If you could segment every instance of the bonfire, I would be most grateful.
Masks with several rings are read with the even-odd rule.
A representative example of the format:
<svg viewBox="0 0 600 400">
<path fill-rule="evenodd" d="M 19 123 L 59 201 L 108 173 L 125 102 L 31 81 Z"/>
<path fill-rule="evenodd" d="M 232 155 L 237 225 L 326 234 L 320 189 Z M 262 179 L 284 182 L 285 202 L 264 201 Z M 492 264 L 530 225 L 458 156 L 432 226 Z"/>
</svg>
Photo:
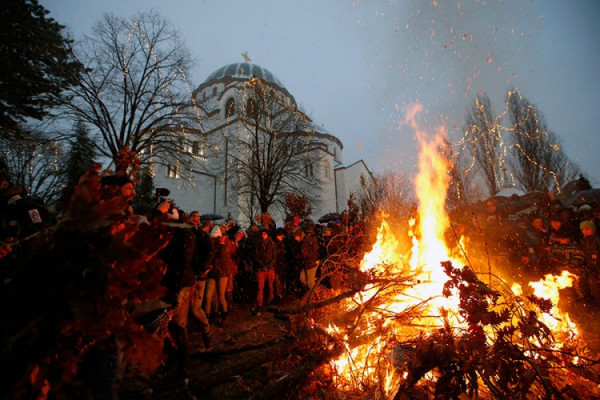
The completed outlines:
<svg viewBox="0 0 600 400">
<path fill-rule="evenodd" d="M 444 207 L 449 167 L 438 152 L 444 133 L 441 129 L 430 139 L 413 119 L 419 108 L 413 108 L 406 121 L 417 133 L 419 144 L 419 172 L 415 180 L 419 208 L 403 228 L 389 222 L 382 213 L 373 245 L 358 259 L 332 259 L 326 261 L 343 268 L 323 269 L 321 280 L 343 270 L 344 283 L 328 289 L 319 284 L 293 308 L 268 308 L 275 318 L 287 320 L 286 332 L 266 342 L 193 354 L 195 359 L 206 358 L 211 369 L 186 383 L 185 390 L 200 397 L 220 384 L 230 383 L 256 399 L 290 398 L 297 399 L 530 399 L 598 399 L 600 380 L 597 355 L 588 350 L 580 328 L 558 305 L 562 291 L 574 284 L 576 278 L 568 270 L 530 283 L 513 282 L 499 265 L 474 265 L 470 262 L 468 242 L 458 236 L 451 247 L 444 239 L 451 226 Z M 105 201 L 98 170 L 91 170 L 79 184 L 63 222 L 56 227 L 50 253 L 40 253 L 21 270 L 54 273 L 45 263 L 64 266 L 60 281 L 69 291 L 58 285 L 30 284 L 27 274 L 14 284 L 15 292 L 5 293 L 5 299 L 34 298 L 33 293 L 53 301 L 26 318 L 31 309 L 5 315 L 17 334 L 8 337 L 3 360 L 12 362 L 17 383 L 14 388 L 23 397 L 47 398 L 48 393 L 74 393 L 83 388 L 78 374 L 91 349 L 116 353 L 115 343 L 122 344 L 124 370 L 136 378 L 153 376 L 165 358 L 163 330 L 150 330 L 135 319 L 134 306 L 162 295 L 159 283 L 165 270 L 156 253 L 167 244 L 170 236 L 158 225 L 143 226 L 124 220 L 115 210 L 123 209 L 118 196 Z M 260 385 L 245 376 L 245 372 L 267 364 L 271 373 Z M 36 344 L 38 356 L 31 361 L 22 355 L 29 354 L 30 343 Z M 216 368 L 214 359 L 235 355 L 231 362 Z M 71 248 L 83 248 L 74 258 Z"/>
<path fill-rule="evenodd" d="M 328 333 L 344 350 L 326 366 L 325 372 L 333 371 L 336 398 L 383 398 L 387 399 L 432 398 L 591 398 L 600 392 L 596 363 L 579 336 L 577 326 L 558 307 L 560 290 L 573 285 L 573 276 L 567 271 L 530 283 L 525 296 L 523 287 L 501 276 L 490 265 L 486 273 L 476 273 L 469 263 L 466 248 L 449 249 L 443 237 L 450 226 L 445 210 L 445 190 L 448 186 L 448 166 L 438 154 L 444 131 L 439 131 L 431 141 L 413 118 L 419 110 L 418 106 L 412 109 L 406 121 L 415 129 L 420 146 L 418 175 L 415 181 L 419 204 L 418 213 L 406 228 L 413 242 L 409 254 L 401 252 L 397 235 L 383 216 L 376 242 L 360 263 L 360 270 L 366 282 L 359 292 L 344 300 L 342 310 L 332 310 L 322 319 Z"/>
</svg>

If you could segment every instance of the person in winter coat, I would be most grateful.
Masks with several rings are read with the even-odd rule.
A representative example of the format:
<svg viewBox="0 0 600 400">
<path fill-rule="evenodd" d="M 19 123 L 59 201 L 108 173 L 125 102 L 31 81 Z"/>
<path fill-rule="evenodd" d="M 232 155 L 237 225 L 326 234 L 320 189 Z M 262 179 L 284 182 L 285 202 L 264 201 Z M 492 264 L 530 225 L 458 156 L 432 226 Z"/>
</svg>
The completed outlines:
<svg viewBox="0 0 600 400">
<path fill-rule="evenodd" d="M 191 230 L 195 240 L 195 248 L 192 262 L 192 266 L 196 279 L 194 294 L 194 298 L 192 302 L 192 313 L 198 319 L 202 325 L 203 336 L 205 343 L 205 347 L 210 347 L 209 322 L 203 308 L 203 304 L 204 296 L 209 269 L 209 263 L 212 256 L 212 243 L 209 235 L 203 227 L 201 223 L 200 215 L 198 211 L 192 211 L 189 216 L 188 221 L 192 226 Z"/>
<path fill-rule="evenodd" d="M 319 263 L 319 244 L 315 234 L 311 229 L 307 229 L 305 236 L 302 241 L 299 258 L 301 259 L 302 269 L 300 273 L 300 281 L 310 290 L 314 287 L 317 270 Z"/>
<path fill-rule="evenodd" d="M 268 230 L 264 229 L 261 232 L 261 240 L 256 245 L 254 249 L 255 254 L 254 259 L 256 263 L 256 271 L 257 293 L 256 300 L 259 310 L 263 305 L 265 282 L 267 282 L 269 292 L 268 293 L 268 302 L 271 302 L 274 298 L 274 290 L 275 272 L 274 267 L 275 245 L 269 235 Z"/>
<path fill-rule="evenodd" d="M 244 230 L 239 230 L 236 234 L 235 238 L 236 248 L 233 258 L 237 265 L 238 274 L 234 275 L 234 298 L 237 303 L 249 304 L 254 300 L 255 294 L 254 273 L 251 268 L 249 260 L 250 256 L 249 255 L 252 249 L 248 243 L 248 236 Z"/>
<path fill-rule="evenodd" d="M 568 237 L 570 237 L 572 243 L 577 243 L 581 237 L 580 227 L 575 214 L 573 208 L 569 207 L 564 207 L 559 210 L 558 215 L 561 221 L 561 226 L 564 231 L 566 231 Z"/>
<path fill-rule="evenodd" d="M 211 232 L 210 236 L 212 241 L 212 255 L 210 263 L 211 268 L 208 274 L 208 278 L 206 292 L 205 311 L 206 315 L 211 315 L 212 302 L 212 298 L 216 290 L 219 302 L 223 317 L 224 320 L 228 313 L 228 306 L 226 298 L 226 292 L 228 283 L 233 270 L 233 262 L 231 251 L 226 239 L 222 234 L 219 226 L 215 226 Z"/>
<path fill-rule="evenodd" d="M 591 221 L 587 220 L 580 223 L 580 229 L 582 234 L 582 238 L 579 244 L 583 252 L 584 256 L 583 269 L 580 280 L 580 287 L 584 300 L 600 302 L 600 240 L 595 234 L 596 229 L 595 224 Z"/>
<path fill-rule="evenodd" d="M 173 236 L 166 248 L 158 254 L 167 263 L 167 269 L 162 283 L 168 290 L 170 302 L 173 303 L 174 309 L 173 318 L 168 328 L 174 340 L 176 349 L 175 358 L 177 368 L 180 373 L 187 374 L 187 370 L 190 361 L 191 347 L 188 331 L 188 316 L 193 301 L 196 280 L 192 267 L 192 262 L 195 249 L 195 243 L 193 234 L 190 229 L 186 229 L 181 223 L 174 227 L 171 222 L 170 229 Z"/>
<path fill-rule="evenodd" d="M 550 247 L 548 270 L 544 273 L 560 274 L 563 269 L 570 270 L 579 267 L 583 262 L 584 257 L 580 247 L 573 243 L 572 233 L 565 229 L 559 215 L 555 214 L 551 219 L 551 226 L 549 239 Z"/>
<path fill-rule="evenodd" d="M 13 251 L 11 262 L 4 260 L 0 262 L 4 270 L 2 274 L 7 271 L 6 264 L 18 267 L 19 257 L 28 255 L 36 251 L 39 246 L 33 245 L 39 237 L 34 240 L 29 241 L 50 225 L 50 213 L 41 199 L 27 195 L 26 190 L 21 187 L 12 185 L 9 180 L 8 172 L 3 171 L 6 167 L 0 160 L 0 259 Z M 9 278 L 1 275 L 2 281 Z"/>
<path fill-rule="evenodd" d="M 247 232 L 246 247 L 250 250 L 246 252 L 246 260 L 247 265 L 251 271 L 257 271 L 257 262 L 255 258 L 256 253 L 252 250 L 259 244 L 262 239 L 261 231 L 258 225 L 252 224 Z"/>
<path fill-rule="evenodd" d="M 550 235 L 549 229 L 543 217 L 536 213 L 531 216 L 531 224 L 529 230 L 537 241 L 537 245 L 534 246 L 535 254 L 538 259 L 536 271 L 541 274 L 548 269 L 550 250 L 550 243 L 549 239 Z"/>
</svg>

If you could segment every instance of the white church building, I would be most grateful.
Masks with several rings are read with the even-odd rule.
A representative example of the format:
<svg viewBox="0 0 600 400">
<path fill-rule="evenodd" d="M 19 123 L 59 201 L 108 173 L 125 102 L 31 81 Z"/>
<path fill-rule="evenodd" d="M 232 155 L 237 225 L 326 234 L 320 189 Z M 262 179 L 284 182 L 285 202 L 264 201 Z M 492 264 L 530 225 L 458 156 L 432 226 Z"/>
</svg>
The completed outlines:
<svg viewBox="0 0 600 400">
<path fill-rule="evenodd" d="M 361 183 L 372 181 L 372 175 L 364 162 L 360 160 L 347 164 L 343 160 L 343 145 L 342 141 L 311 120 L 308 116 L 298 109 L 296 101 L 278 78 L 265 68 L 249 62 L 244 62 L 223 66 L 214 72 L 192 92 L 192 97 L 188 111 L 196 114 L 197 125 L 183 127 L 181 134 L 185 137 L 186 153 L 191 161 L 185 168 L 186 173 L 182 173 L 183 165 L 154 165 L 154 186 L 170 189 L 170 196 L 181 209 L 187 212 L 198 211 L 202 214 L 216 214 L 236 220 L 243 226 L 249 226 L 249 216 L 257 215 L 256 204 L 249 206 L 251 202 L 235 188 L 236 169 L 232 165 L 232 160 L 244 157 L 235 151 L 232 141 L 248 137 L 248 130 L 241 117 L 251 115 L 256 104 L 247 94 L 248 82 L 259 80 L 262 87 L 267 87 L 271 94 L 276 93 L 283 103 L 303 120 L 303 127 L 300 134 L 307 145 L 304 152 L 313 154 L 313 163 L 306 165 L 304 171 L 316 183 L 306 187 L 306 194 L 310 191 L 314 199 L 311 218 L 316 221 L 323 215 L 334 212 L 340 213 L 347 208 L 347 202 L 351 194 L 362 191 Z M 268 209 L 278 225 L 282 225 L 283 215 L 281 208 Z M 305 194 L 303 189 L 299 189 L 296 194 Z M 250 213 L 248 207 L 255 207 Z"/>
</svg>

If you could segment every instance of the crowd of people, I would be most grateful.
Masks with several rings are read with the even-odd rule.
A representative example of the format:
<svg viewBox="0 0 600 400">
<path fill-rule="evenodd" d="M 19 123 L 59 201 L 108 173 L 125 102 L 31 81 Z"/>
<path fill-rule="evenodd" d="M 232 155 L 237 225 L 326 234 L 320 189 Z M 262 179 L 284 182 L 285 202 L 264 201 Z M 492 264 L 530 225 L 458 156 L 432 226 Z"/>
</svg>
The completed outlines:
<svg viewBox="0 0 600 400">
<path fill-rule="evenodd" d="M 353 257 L 363 258 L 365 233 L 362 225 L 339 220 L 323 225 L 296 217 L 281 227 L 275 227 L 274 223 L 253 224 L 247 229 L 241 229 L 234 220 L 219 225 L 213 221 L 203 221 L 197 210 L 188 214 L 179 209 L 177 215 L 169 215 L 169 209 L 162 202 L 147 218 L 152 219 L 158 217 L 173 221 L 170 227 L 174 234 L 169 246 L 159 255 L 169 264 L 164 282 L 172 296 L 177 296 L 174 322 L 178 340 L 187 345 L 177 347 L 182 349 L 180 365 L 186 365 L 189 354 L 189 341 L 187 337 L 188 315 L 193 315 L 200 323 L 205 347 L 211 347 L 211 324 L 223 326 L 231 308 L 239 304 L 252 305 L 252 315 L 260 315 L 267 304 L 278 304 L 291 296 L 299 298 L 311 292 L 318 280 L 329 287 L 339 287 L 344 277 L 360 259 L 352 261 Z M 585 205 L 577 208 L 565 206 L 556 200 L 527 214 L 509 215 L 498 207 L 498 200 L 492 199 L 485 203 L 485 211 L 473 220 L 458 220 L 456 233 L 471 238 L 469 251 L 488 254 L 496 265 L 503 263 L 522 275 L 526 281 L 567 270 L 576 276 L 576 293 L 583 302 L 600 304 L 600 238 L 596 230 L 600 216 L 600 210 Z"/>
<path fill-rule="evenodd" d="M 259 316 L 267 306 L 311 294 L 318 281 L 325 285 L 339 284 L 340 278 L 328 273 L 335 268 L 338 272 L 347 267 L 341 256 L 335 262 L 335 254 L 358 254 L 362 246 L 362 230 L 359 225 L 350 226 L 347 220 L 334 221 L 326 225 L 316 224 L 309 219 L 293 218 L 282 227 L 276 227 L 272 220 L 253 224 L 244 230 L 234 221 L 204 220 L 198 211 L 187 212 L 176 206 L 165 189 L 158 190 L 155 204 L 144 212 L 134 211 L 135 187 L 125 175 L 108 175 L 101 178 L 101 192 L 123 200 L 121 213 L 127 220 L 136 224 L 153 224 L 158 222 L 172 235 L 168 245 L 159 252 L 158 257 L 165 262 L 165 272 L 161 284 L 168 293 L 161 299 L 169 311 L 168 330 L 173 341 L 172 361 L 180 369 L 185 370 L 190 360 L 191 346 L 189 337 L 190 327 L 201 332 L 205 349 L 212 347 L 211 325 L 225 326 L 231 307 L 244 304 L 253 316 Z M 2 241 L 0 256 L 3 282 L 9 282 L 11 271 L 8 265 L 18 266 L 19 252 L 33 250 L 28 246 L 21 246 L 34 237 L 61 219 L 61 215 L 52 217 L 45 206 L 8 181 L 8 174 L 0 174 L 2 184 L 0 188 Z M 116 224 L 111 227 L 111 235 L 115 236 L 124 225 Z"/>
<path fill-rule="evenodd" d="M 213 220 L 202 221 L 200 213 L 196 211 L 188 213 L 178 209 L 175 215 L 163 204 L 169 200 L 164 200 L 148 215 L 148 219 L 163 218 L 173 235 L 169 245 L 158 254 L 168 265 L 163 283 L 170 295 L 169 302 L 176 305 L 172 329 L 178 348 L 177 364 L 184 368 L 189 362 L 190 347 L 188 335 L 189 315 L 194 317 L 193 326 L 199 323 L 205 348 L 212 346 L 211 325 L 224 326 L 231 308 L 238 305 L 248 305 L 252 315 L 259 317 L 267 305 L 276 305 L 292 298 L 300 298 L 311 293 L 317 282 L 330 287 L 340 283 L 349 257 L 358 255 L 362 249 L 364 236 L 359 224 L 351 226 L 341 220 L 333 221 L 326 225 L 316 224 L 310 219 L 301 220 L 297 215 L 282 227 L 276 227 L 273 223 L 253 224 L 247 229 L 242 229 L 234 220 L 220 224 Z"/>
<path fill-rule="evenodd" d="M 555 199 L 546 203 L 540 202 L 531 212 L 508 214 L 503 210 L 497 199 L 492 198 L 484 203 L 485 209 L 482 213 L 462 216 L 456 219 L 455 229 L 469 238 L 469 250 L 489 258 L 496 265 L 504 265 L 514 272 L 514 278 L 522 277 L 524 281 L 541 278 L 548 274 L 559 274 L 565 269 L 577 277 L 575 287 L 576 295 L 585 302 L 600 304 L 600 241 L 597 229 L 600 219 L 600 209 L 590 204 L 584 204 L 578 207 L 568 206 Z M 484 260 L 478 264 L 486 265 L 488 261 Z"/>
<path fill-rule="evenodd" d="M 249 305 L 253 316 L 259 316 L 268 304 L 279 304 L 290 297 L 298 298 L 311 293 L 318 281 L 327 286 L 340 285 L 342 275 L 350 269 L 348 259 L 361 253 L 364 235 L 362 227 L 359 223 L 350 224 L 348 218 L 343 217 L 326 225 L 316 224 L 310 219 L 301 220 L 297 215 L 281 227 L 276 227 L 273 220 L 268 217 L 244 230 L 233 219 L 222 223 L 217 220 L 204 220 L 198 211 L 185 212 L 169 198 L 169 189 L 157 188 L 155 204 L 148 208 L 134 210 L 135 187 L 126 175 L 105 175 L 99 183 L 112 196 L 123 199 L 121 212 L 125 219 L 136 224 L 159 224 L 172 234 L 167 246 L 158 253 L 158 258 L 164 261 L 166 268 L 161 284 L 168 290 L 163 302 L 170 309 L 168 329 L 173 341 L 174 364 L 184 371 L 189 363 L 191 348 L 189 336 L 190 326 L 198 327 L 202 335 L 204 348 L 210 348 L 212 344 L 211 325 L 223 326 L 233 305 Z M 16 190 L 3 176 L 2 200 L 2 236 L 4 240 L 0 257 L 8 255 L 18 240 L 33 232 L 37 233 L 50 224 L 45 206 L 31 207 L 32 202 L 13 195 Z M 112 235 L 117 234 L 122 225 L 117 224 L 112 227 Z M 12 224 L 16 229 L 8 229 Z"/>
<path fill-rule="evenodd" d="M 218 223 L 214 220 L 204 220 L 198 211 L 184 212 L 168 198 L 168 191 L 158 191 L 156 204 L 145 213 L 133 212 L 132 204 L 135 192 L 132 182 L 125 177 L 107 176 L 102 179 L 102 185 L 113 187 L 116 194 L 126 199 L 123 213 L 136 218 L 140 225 L 159 220 L 173 236 L 168 245 L 157 254 L 167 265 L 161 284 L 168 290 L 164 302 L 170 305 L 171 317 L 168 328 L 174 341 L 174 360 L 179 369 L 186 370 L 190 360 L 191 346 L 189 336 L 190 325 L 201 331 L 205 349 L 212 346 L 211 325 L 225 326 L 230 310 L 239 305 L 246 305 L 256 317 L 264 312 L 266 306 L 313 294 L 316 284 L 338 289 L 365 252 L 365 229 L 361 223 L 344 218 L 326 224 L 318 224 L 309 219 L 292 218 L 281 227 L 276 227 L 272 220 L 264 219 L 243 230 L 234 220 Z M 453 236 L 471 238 L 468 251 L 486 255 L 497 263 L 504 262 L 520 271 L 526 271 L 529 278 L 533 275 L 555 274 L 567 269 L 578 277 L 577 294 L 586 302 L 600 303 L 600 241 L 597 229 L 600 218 L 600 210 L 587 205 L 572 208 L 555 201 L 528 214 L 509 216 L 499 208 L 496 199 L 485 202 L 485 211 L 474 219 L 472 213 L 453 218 Z M 19 241 L 27 240 L 51 219 L 45 207 L 34 199 L 23 195 L 23 190 L 9 184 L 6 175 L 1 175 L 0 195 L 2 202 L 2 245 L 0 249 L 0 258 L 8 255 Z"/>
</svg>

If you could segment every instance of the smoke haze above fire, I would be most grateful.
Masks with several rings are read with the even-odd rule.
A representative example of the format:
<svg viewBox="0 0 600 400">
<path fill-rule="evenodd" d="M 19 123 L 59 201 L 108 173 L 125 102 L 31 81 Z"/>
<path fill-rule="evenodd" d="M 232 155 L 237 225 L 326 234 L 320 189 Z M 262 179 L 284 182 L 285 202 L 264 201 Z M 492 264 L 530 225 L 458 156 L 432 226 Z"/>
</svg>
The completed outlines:
<svg viewBox="0 0 600 400">
<path fill-rule="evenodd" d="M 423 104 L 422 123 L 432 130 L 443 123 L 452 138 L 461 137 L 465 115 L 478 93 L 488 94 L 496 113 L 504 111 L 507 90 L 514 87 L 543 114 L 549 128 L 561 138 L 565 152 L 588 175 L 595 186 L 600 185 L 600 134 L 596 120 L 600 109 L 600 3 L 593 0 L 542 0 L 434 1 L 346 0 L 329 1 L 311 0 L 284 1 L 272 0 L 181 0 L 177 2 L 116 0 L 42 0 L 41 4 L 50 11 L 50 17 L 67 26 L 75 40 L 91 34 L 93 25 L 105 12 L 129 18 L 139 11 L 155 10 L 176 26 L 197 61 L 190 78 L 190 87 L 195 88 L 220 66 L 244 60 L 240 54 L 246 52 L 253 61 L 274 73 L 311 117 L 344 143 L 344 160 L 347 164 L 363 158 L 373 172 L 394 171 L 415 173 L 417 144 L 412 130 L 401 122 L 410 103 Z"/>
</svg>

